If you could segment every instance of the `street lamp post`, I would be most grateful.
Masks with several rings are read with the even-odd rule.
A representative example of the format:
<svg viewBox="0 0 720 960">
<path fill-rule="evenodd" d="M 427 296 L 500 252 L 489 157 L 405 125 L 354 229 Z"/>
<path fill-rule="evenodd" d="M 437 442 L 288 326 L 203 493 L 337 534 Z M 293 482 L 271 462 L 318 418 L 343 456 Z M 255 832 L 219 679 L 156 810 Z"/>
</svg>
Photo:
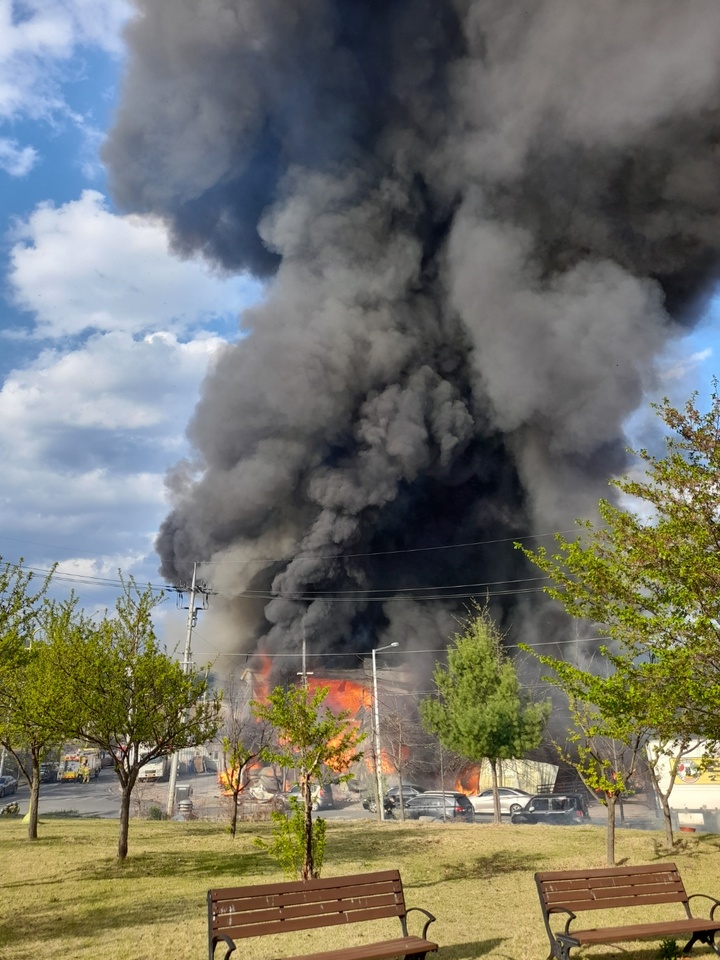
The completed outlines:
<svg viewBox="0 0 720 960">
<path fill-rule="evenodd" d="M 394 642 L 385 646 L 378 648 L 372 650 L 373 701 L 374 715 L 374 739 L 375 761 L 375 773 L 377 786 L 378 804 L 381 820 L 385 821 L 385 814 L 382 791 L 381 768 L 381 753 L 379 723 L 378 696 L 376 661 L 376 653 L 399 646 L 399 642 Z"/>
</svg>

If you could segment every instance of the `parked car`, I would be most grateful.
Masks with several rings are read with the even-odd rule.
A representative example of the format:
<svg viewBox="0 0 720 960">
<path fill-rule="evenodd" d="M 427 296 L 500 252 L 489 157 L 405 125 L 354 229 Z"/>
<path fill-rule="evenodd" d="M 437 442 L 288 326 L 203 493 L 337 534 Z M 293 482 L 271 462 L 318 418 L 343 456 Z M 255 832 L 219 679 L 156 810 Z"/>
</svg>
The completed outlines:
<svg viewBox="0 0 720 960">
<path fill-rule="evenodd" d="M 457 820 L 468 822 L 473 822 L 474 818 L 473 808 L 467 796 L 461 793 L 427 791 L 412 797 L 405 806 L 405 817 L 409 819 L 418 819 L 422 817 L 428 817 L 438 821 Z"/>
<path fill-rule="evenodd" d="M 13 794 L 17 791 L 18 783 L 17 779 L 9 775 L 4 775 L 0 777 L 0 797 L 4 797 L 9 794 Z"/>
<path fill-rule="evenodd" d="M 501 815 L 510 815 L 521 810 L 526 804 L 532 795 L 524 790 L 506 787 L 498 787 L 500 806 Z M 494 801 L 492 789 L 485 789 L 478 794 L 469 796 L 475 814 L 494 814 Z"/>
<path fill-rule="evenodd" d="M 52 782 L 56 781 L 58 765 L 56 763 L 48 762 L 40 763 L 40 783 Z"/>
<path fill-rule="evenodd" d="M 512 814 L 511 822 L 517 824 L 523 823 L 530 824 L 542 823 L 561 824 L 577 824 L 589 821 L 589 813 L 587 799 L 581 794 L 533 795 L 521 811 Z"/>
<path fill-rule="evenodd" d="M 363 808 L 373 813 L 375 813 L 377 809 L 377 804 L 374 796 L 368 796 L 363 799 L 362 804 Z M 386 816 L 393 816 L 393 812 L 396 808 L 395 799 L 391 800 L 386 796 L 384 799 L 384 810 Z"/>
<path fill-rule="evenodd" d="M 334 808 L 334 801 L 332 791 L 330 784 L 313 785 L 311 792 L 312 800 L 312 808 L 314 811 Z M 294 784 L 292 787 L 284 796 L 285 801 L 288 802 L 290 798 L 296 798 L 302 800 L 300 784 Z"/>
<path fill-rule="evenodd" d="M 402 788 L 398 785 L 389 788 L 386 793 L 384 798 L 386 807 L 396 807 L 401 797 L 403 805 L 406 806 L 410 799 L 424 792 L 424 788 L 416 784 L 408 783 L 403 783 Z"/>
<path fill-rule="evenodd" d="M 408 801 L 413 797 L 424 792 L 424 788 L 416 784 L 403 783 L 402 788 L 402 793 L 399 785 L 391 786 L 384 796 L 384 808 L 386 815 L 392 815 L 394 810 L 397 808 L 401 795 L 403 806 L 407 806 Z M 363 801 L 363 807 L 371 812 L 375 812 L 377 808 L 375 796 L 368 796 Z"/>
</svg>

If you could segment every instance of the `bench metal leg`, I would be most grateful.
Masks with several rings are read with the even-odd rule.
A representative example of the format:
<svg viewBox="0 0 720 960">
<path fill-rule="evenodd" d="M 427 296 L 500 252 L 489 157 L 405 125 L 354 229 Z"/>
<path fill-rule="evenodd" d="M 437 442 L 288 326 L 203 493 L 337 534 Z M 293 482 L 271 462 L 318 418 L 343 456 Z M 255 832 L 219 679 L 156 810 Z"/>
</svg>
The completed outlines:
<svg viewBox="0 0 720 960">
<path fill-rule="evenodd" d="M 549 960 L 570 960 L 570 947 L 576 944 L 571 944 L 563 940 L 558 937 L 551 948 L 551 954 Z"/>
<path fill-rule="evenodd" d="M 702 932 L 694 934 L 683 949 L 683 953 L 689 952 L 693 945 L 698 941 L 707 945 L 710 946 L 713 951 L 720 956 L 720 949 L 714 939 L 715 934 L 712 930 L 711 932 Z"/>
<path fill-rule="evenodd" d="M 426 951 L 421 953 L 417 953 L 405 955 L 405 960 L 424 960 L 426 955 Z"/>
</svg>

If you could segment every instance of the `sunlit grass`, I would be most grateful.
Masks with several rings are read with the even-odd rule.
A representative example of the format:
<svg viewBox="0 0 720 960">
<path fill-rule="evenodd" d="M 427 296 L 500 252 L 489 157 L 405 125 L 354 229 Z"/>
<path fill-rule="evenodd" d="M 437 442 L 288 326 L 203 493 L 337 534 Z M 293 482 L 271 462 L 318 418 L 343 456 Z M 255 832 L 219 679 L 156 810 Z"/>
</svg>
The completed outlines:
<svg viewBox="0 0 720 960">
<path fill-rule="evenodd" d="M 25 825 L 17 821 L 0 821 L 0 845 L 3 880 L 0 896 L 0 959 L 50 957 L 68 960 L 103 957 L 107 960 L 170 960 L 207 957 L 206 891 L 210 887 L 284 879 L 254 842 L 254 837 L 268 832 L 266 824 L 242 824 L 234 842 L 221 823 L 131 821 L 129 860 L 121 864 L 115 859 L 118 822 L 42 817 L 38 842 L 27 842 Z M 324 875 L 356 873 L 398 866 L 404 879 L 408 904 L 426 907 L 438 917 L 429 934 L 441 944 L 440 960 L 470 960 L 482 956 L 516 960 L 544 960 L 548 952 L 533 876 L 535 870 L 604 865 L 605 831 L 597 826 L 570 827 L 407 824 L 329 821 Z M 618 833 L 617 856 L 635 864 L 666 858 L 678 862 L 688 890 L 720 895 L 720 837 L 696 834 L 669 858 L 661 851 L 661 834 L 624 829 Z M 259 958 L 333 948 L 368 937 L 372 932 L 359 924 L 318 933 L 293 933 L 286 945 L 260 940 L 247 941 L 236 954 Z M 622 944 L 624 957 L 656 958 L 658 945 L 649 943 L 634 951 Z M 585 954 L 596 957 L 618 951 L 597 947 Z M 396 924 L 384 931 L 395 937 L 399 932 Z M 709 953 L 705 948 L 693 949 L 698 956 Z"/>
</svg>

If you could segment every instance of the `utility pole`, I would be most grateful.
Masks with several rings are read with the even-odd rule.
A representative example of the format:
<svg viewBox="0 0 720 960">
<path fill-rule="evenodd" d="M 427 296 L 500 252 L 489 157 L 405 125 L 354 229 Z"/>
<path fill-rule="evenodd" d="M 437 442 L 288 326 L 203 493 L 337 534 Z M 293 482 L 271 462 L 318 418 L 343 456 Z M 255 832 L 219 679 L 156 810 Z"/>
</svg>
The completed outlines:
<svg viewBox="0 0 720 960">
<path fill-rule="evenodd" d="M 385 821 L 385 813 L 382 786 L 382 773 L 381 744 L 379 720 L 378 688 L 376 662 L 376 653 L 399 646 L 398 641 L 384 646 L 371 650 L 372 662 L 373 696 L 374 740 L 375 764 L 375 773 L 378 796 L 378 812 L 380 821 Z M 402 795 L 399 795 L 399 802 L 402 803 Z"/>
<path fill-rule="evenodd" d="M 308 676 L 312 676 L 312 672 L 308 673 L 306 666 L 307 655 L 306 646 L 306 637 L 305 626 L 303 622 L 302 629 L 302 663 L 300 675 L 302 679 L 302 684 L 304 689 L 307 689 L 308 685 Z"/>
<path fill-rule="evenodd" d="M 191 648 L 192 632 L 196 617 L 195 602 L 197 587 L 197 564 L 196 561 L 193 565 L 193 570 L 189 604 L 186 637 L 182 667 L 183 673 L 187 675 L 191 661 Z M 172 757 L 169 779 L 167 805 L 166 811 L 168 819 L 172 818 L 174 811 L 174 797 L 178 771 L 179 755 L 176 751 Z"/>
</svg>

